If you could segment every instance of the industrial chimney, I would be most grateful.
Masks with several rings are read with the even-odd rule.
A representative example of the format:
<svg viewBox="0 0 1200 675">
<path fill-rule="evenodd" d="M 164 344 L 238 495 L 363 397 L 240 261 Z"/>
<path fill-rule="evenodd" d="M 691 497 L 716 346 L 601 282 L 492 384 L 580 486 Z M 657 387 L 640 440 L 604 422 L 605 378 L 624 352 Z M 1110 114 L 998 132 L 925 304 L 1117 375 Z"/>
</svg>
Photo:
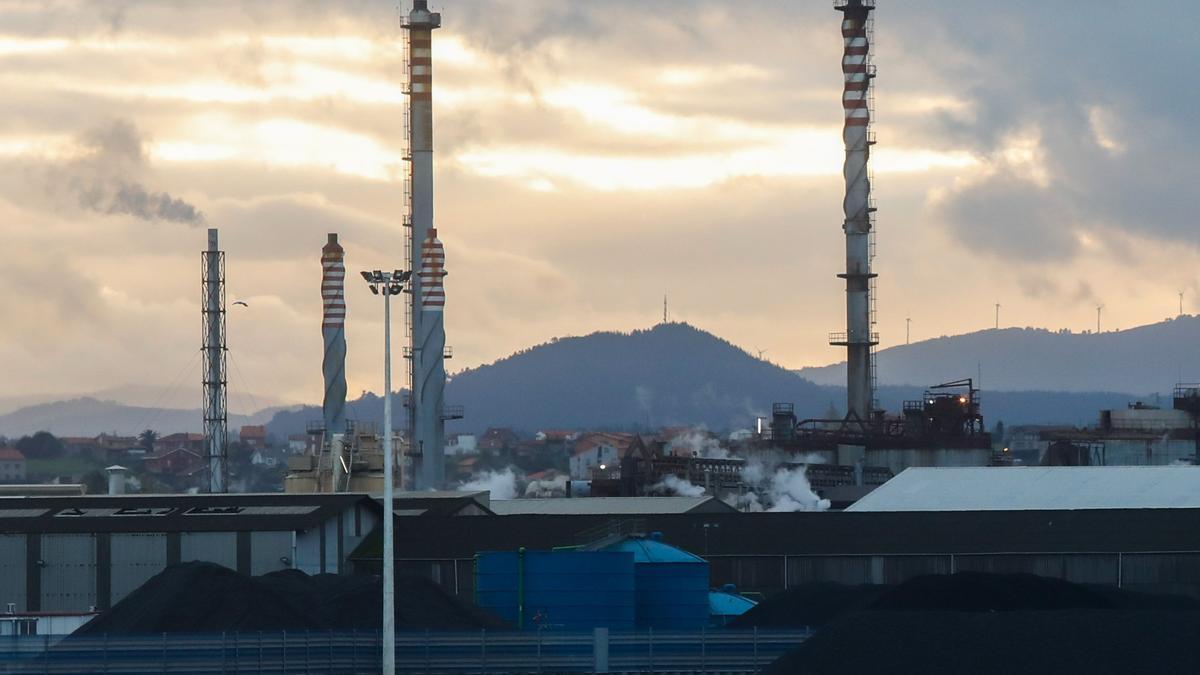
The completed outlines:
<svg viewBox="0 0 1200 675">
<path fill-rule="evenodd" d="M 202 254 L 203 409 L 206 456 L 209 468 L 209 491 L 213 493 L 227 492 L 227 411 L 225 273 L 224 253 L 218 247 L 218 229 L 208 229 L 208 247 Z"/>
<path fill-rule="evenodd" d="M 323 305 L 322 328 L 324 351 L 322 366 L 324 382 L 323 415 L 323 442 L 330 450 L 332 458 L 331 491 L 338 491 L 340 483 L 344 437 L 346 428 L 345 407 L 347 388 L 345 374 L 346 345 L 345 332 L 346 305 L 344 291 L 345 269 L 343 248 L 339 245 L 337 233 L 329 233 L 327 243 L 322 249 L 322 274 L 321 293 Z"/>
<path fill-rule="evenodd" d="M 875 0 L 838 0 L 834 7 L 843 14 L 842 29 L 844 48 L 842 61 L 845 159 L 844 163 L 845 195 L 843 204 L 846 245 L 846 271 L 838 276 L 846 280 L 846 299 L 847 321 L 845 332 L 831 334 L 829 343 L 847 348 L 847 418 L 868 421 L 874 406 L 874 349 L 879 337 L 874 331 L 874 280 L 877 275 L 872 272 L 874 208 L 870 196 L 869 154 L 873 139 L 869 130 L 870 120 L 869 93 L 874 71 L 869 58 L 869 23 Z"/>
<path fill-rule="evenodd" d="M 411 278 L 409 302 L 411 379 L 409 456 L 413 459 L 410 489 L 441 489 L 444 483 L 444 424 L 448 417 L 444 401 L 446 344 L 443 317 L 445 296 L 442 285 L 444 254 L 433 223 L 433 144 L 431 32 L 441 26 L 440 14 L 430 12 L 425 0 L 416 0 L 405 22 L 407 44 L 409 87 L 408 136 L 409 140 L 408 211 L 408 269 L 416 271 L 418 263 L 414 258 L 414 250 L 419 248 L 420 270 Z"/>
</svg>

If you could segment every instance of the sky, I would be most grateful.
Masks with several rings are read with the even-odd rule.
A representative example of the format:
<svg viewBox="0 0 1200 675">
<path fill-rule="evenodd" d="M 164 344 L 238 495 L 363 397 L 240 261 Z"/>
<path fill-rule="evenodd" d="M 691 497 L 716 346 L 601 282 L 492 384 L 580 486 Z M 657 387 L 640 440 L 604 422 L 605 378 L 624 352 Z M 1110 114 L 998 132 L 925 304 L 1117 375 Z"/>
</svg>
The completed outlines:
<svg viewBox="0 0 1200 675">
<path fill-rule="evenodd" d="M 0 0 L 0 223 L 0 352 L 8 395 L 73 394 L 129 385 L 179 389 L 199 400 L 200 258 L 207 227 L 218 227 L 227 263 L 229 310 L 232 407 L 254 407 L 237 392 L 254 392 L 265 401 L 320 401 L 320 251 L 328 232 L 339 232 L 350 271 L 403 265 L 404 56 L 396 3 L 374 1 Z M 446 250 L 447 327 L 453 373 L 557 337 L 647 327 L 661 320 L 665 294 L 672 320 L 688 321 L 791 369 L 841 360 L 826 335 L 845 328 L 842 232 L 840 18 L 824 0 L 725 0 L 433 0 L 444 26 L 434 34 L 435 222 Z M 878 328 L 884 346 L 914 340 L 991 328 L 999 302 L 1001 325 L 1093 330 L 1099 305 L 1105 331 L 1157 321 L 1200 307 L 1200 235 L 1193 218 L 1200 138 L 1194 122 L 1200 7 L 1182 1 L 1073 3 L 909 0 L 883 3 L 876 13 L 874 191 L 877 207 Z M 383 308 L 353 276 L 348 281 L 349 390 L 380 389 Z"/>
</svg>

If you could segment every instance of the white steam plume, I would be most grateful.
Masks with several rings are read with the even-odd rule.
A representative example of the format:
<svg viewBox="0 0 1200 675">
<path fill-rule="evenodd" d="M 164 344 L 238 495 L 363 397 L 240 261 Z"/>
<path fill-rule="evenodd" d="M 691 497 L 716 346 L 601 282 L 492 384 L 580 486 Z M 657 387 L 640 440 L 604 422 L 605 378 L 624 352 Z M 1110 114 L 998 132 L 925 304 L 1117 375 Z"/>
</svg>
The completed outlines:
<svg viewBox="0 0 1200 675">
<path fill-rule="evenodd" d="M 492 499 L 500 500 L 513 499 L 517 497 L 516 477 L 511 468 L 507 468 L 499 472 L 487 471 L 474 475 L 472 479 L 462 483 L 456 487 L 456 491 L 488 491 Z"/>
<path fill-rule="evenodd" d="M 689 481 L 678 477 L 674 475 L 667 475 L 658 483 L 651 487 L 651 492 L 659 494 L 663 494 L 694 497 L 703 496 L 705 492 L 703 488 L 693 484 Z"/>
<path fill-rule="evenodd" d="M 741 469 L 742 480 L 748 487 L 748 492 L 741 495 L 727 495 L 725 501 L 740 509 L 753 512 L 758 511 L 788 512 L 795 511 L 823 511 L 830 508 L 829 500 L 821 498 L 813 492 L 806 475 L 806 465 L 790 467 L 783 464 L 777 454 L 751 457 Z M 802 459 L 813 460 L 824 461 L 818 456 L 812 455 Z"/>
<path fill-rule="evenodd" d="M 525 488 L 523 496 L 526 498 L 542 498 L 561 497 L 566 496 L 567 476 L 563 475 L 559 475 L 551 479 L 529 481 Z"/>
<path fill-rule="evenodd" d="M 723 447 L 718 439 L 710 437 L 703 429 L 693 429 L 672 439 L 666 446 L 666 452 L 678 456 L 692 456 L 710 459 L 730 459 L 731 455 L 727 449 Z"/>
</svg>

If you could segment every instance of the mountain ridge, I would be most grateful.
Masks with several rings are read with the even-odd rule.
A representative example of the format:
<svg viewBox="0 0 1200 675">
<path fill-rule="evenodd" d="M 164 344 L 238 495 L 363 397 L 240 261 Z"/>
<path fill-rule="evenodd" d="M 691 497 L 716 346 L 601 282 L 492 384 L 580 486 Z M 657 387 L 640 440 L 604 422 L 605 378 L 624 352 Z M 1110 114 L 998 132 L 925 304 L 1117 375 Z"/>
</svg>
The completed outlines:
<svg viewBox="0 0 1200 675">
<path fill-rule="evenodd" d="M 1194 345 L 1200 342 L 1200 316 L 1185 315 L 1164 321 L 1117 331 L 1076 333 L 1036 328 L 1011 328 L 991 329 L 955 336 L 945 336 L 879 350 L 876 357 L 880 385 L 922 385 L 982 373 L 982 386 L 993 391 L 1061 391 L 1065 392 L 1130 391 L 1146 397 L 1156 392 L 1169 393 L 1176 382 L 1200 378 L 1200 356 L 1195 355 Z M 839 384 L 845 380 L 845 362 L 799 369 L 794 372 L 819 384 Z"/>
</svg>

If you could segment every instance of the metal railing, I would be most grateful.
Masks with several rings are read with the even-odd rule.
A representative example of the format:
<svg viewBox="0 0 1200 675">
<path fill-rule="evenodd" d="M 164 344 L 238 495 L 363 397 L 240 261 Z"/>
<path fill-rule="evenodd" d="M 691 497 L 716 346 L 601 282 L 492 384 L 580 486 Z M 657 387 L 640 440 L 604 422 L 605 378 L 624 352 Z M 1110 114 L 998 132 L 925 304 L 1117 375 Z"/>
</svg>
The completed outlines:
<svg viewBox="0 0 1200 675">
<path fill-rule="evenodd" d="M 812 635 L 808 629 L 787 630 L 615 631 L 600 630 L 588 632 L 546 631 L 398 632 L 396 636 L 396 664 L 399 671 L 409 673 L 595 672 L 600 663 L 615 672 L 755 673 Z M 69 637 L 56 643 L 51 636 L 0 636 L 0 673 L 309 673 L 377 673 L 381 666 L 381 634 L 377 631 L 326 632 L 312 631 L 282 631 L 202 634 L 173 634 Z"/>
</svg>

